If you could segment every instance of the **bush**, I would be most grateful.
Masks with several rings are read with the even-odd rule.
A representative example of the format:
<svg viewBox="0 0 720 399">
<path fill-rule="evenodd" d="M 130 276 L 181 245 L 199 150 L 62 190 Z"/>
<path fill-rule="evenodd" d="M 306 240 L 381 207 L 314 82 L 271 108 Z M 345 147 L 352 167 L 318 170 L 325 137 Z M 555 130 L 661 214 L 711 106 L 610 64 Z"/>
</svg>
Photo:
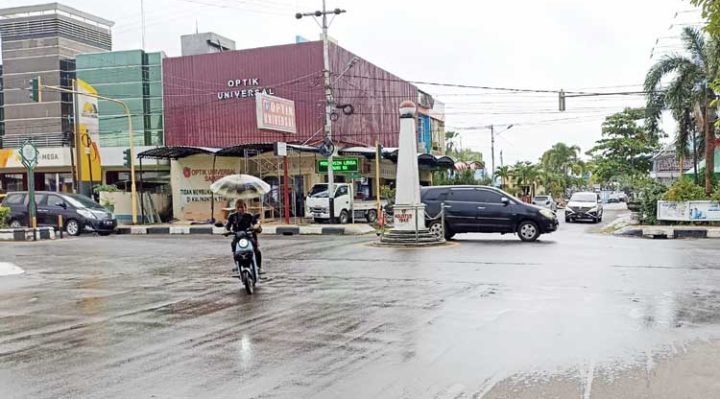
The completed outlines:
<svg viewBox="0 0 720 399">
<path fill-rule="evenodd" d="M 720 202 L 720 184 L 717 184 L 713 192 L 711 194 L 711 200 L 716 202 Z"/>
<path fill-rule="evenodd" d="M 120 190 L 115 185 L 111 185 L 101 184 L 102 185 L 97 185 L 93 187 L 93 189 L 94 193 L 105 192 L 119 192 Z"/>
<path fill-rule="evenodd" d="M 644 224 L 657 224 L 657 201 L 662 200 L 668 188 L 661 184 L 654 182 L 648 182 L 640 193 L 640 222 Z"/>
<path fill-rule="evenodd" d="M 0 227 L 5 227 L 6 225 L 6 220 L 10 213 L 10 208 L 6 207 L 0 206 Z"/>
<path fill-rule="evenodd" d="M 683 179 L 679 179 L 669 189 L 662 198 L 663 200 L 680 202 L 698 200 L 707 200 L 708 198 L 705 192 L 704 188 L 690 181 Z"/>
</svg>

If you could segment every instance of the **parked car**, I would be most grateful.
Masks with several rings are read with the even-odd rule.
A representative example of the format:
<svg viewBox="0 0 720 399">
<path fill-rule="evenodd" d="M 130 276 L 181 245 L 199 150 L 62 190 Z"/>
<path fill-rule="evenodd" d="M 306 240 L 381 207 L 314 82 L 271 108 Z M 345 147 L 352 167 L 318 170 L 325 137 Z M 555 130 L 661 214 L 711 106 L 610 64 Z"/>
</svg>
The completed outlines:
<svg viewBox="0 0 720 399">
<path fill-rule="evenodd" d="M 574 222 L 578 220 L 590 220 L 596 223 L 602 221 L 603 211 L 603 205 L 598 194 L 593 192 L 576 192 L 571 197 L 565 209 L 565 222 Z"/>
<path fill-rule="evenodd" d="M 107 235 L 113 232 L 117 226 L 117 222 L 112 213 L 91 199 L 82 195 L 56 192 L 37 191 L 35 195 L 37 224 L 41 226 L 58 226 L 58 216 L 62 216 L 63 227 L 68 234 L 76 236 L 87 230 L 94 231 L 101 235 Z M 10 226 L 16 228 L 28 225 L 28 204 L 29 196 L 27 192 L 10 192 L 3 201 L 2 205 L 8 207 L 11 211 L 7 221 Z"/>
<path fill-rule="evenodd" d="M 445 205 L 445 221 L 444 232 L 446 240 L 452 238 L 455 234 L 476 232 L 483 233 L 516 233 L 522 241 L 535 241 L 542 234 L 550 233 L 556 230 L 558 226 L 558 221 L 555 213 L 547 209 L 524 203 L 511 195 L 497 188 L 486 186 L 435 186 L 421 188 L 421 200 L 426 206 L 427 219 L 426 224 L 430 231 L 438 235 L 442 234 L 443 228 L 440 217 L 441 203 Z"/>
<path fill-rule="evenodd" d="M 555 212 L 557 209 L 557 204 L 551 195 L 539 195 L 534 197 L 532 204 L 538 206 L 543 207 L 551 210 Z"/>
</svg>

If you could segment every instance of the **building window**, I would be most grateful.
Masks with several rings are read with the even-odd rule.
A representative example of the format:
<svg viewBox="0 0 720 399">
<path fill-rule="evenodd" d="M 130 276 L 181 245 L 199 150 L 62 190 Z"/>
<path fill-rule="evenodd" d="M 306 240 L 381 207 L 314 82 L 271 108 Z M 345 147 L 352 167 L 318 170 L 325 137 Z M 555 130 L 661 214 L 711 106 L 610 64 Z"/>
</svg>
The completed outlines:
<svg viewBox="0 0 720 399">
<path fill-rule="evenodd" d="M 5 174 L 2 180 L 3 185 L 3 189 L 7 192 L 18 191 L 23 191 L 24 189 L 23 178 L 23 174 Z"/>
</svg>

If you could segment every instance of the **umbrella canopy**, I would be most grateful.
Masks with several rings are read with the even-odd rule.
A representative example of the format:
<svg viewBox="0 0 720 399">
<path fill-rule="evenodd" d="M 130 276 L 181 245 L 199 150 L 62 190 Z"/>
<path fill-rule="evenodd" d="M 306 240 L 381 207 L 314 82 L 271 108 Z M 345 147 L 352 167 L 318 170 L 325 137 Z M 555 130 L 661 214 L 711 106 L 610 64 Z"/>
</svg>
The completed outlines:
<svg viewBox="0 0 720 399">
<path fill-rule="evenodd" d="M 216 194 L 227 198 L 238 199 L 249 199 L 258 197 L 269 193 L 271 189 L 270 185 L 258 178 L 254 176 L 242 174 L 236 175 L 228 175 L 214 182 L 210 187 L 211 191 Z"/>
</svg>

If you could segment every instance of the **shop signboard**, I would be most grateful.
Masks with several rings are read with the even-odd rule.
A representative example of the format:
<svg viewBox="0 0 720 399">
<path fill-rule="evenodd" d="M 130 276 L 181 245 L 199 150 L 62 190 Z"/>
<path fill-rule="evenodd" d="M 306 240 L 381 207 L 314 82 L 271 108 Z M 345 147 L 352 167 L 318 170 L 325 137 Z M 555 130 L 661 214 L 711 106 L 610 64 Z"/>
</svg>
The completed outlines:
<svg viewBox="0 0 720 399">
<path fill-rule="evenodd" d="M 79 93 L 77 96 L 78 106 L 77 116 L 80 135 L 79 140 L 79 145 L 81 150 L 79 157 L 81 165 L 80 169 L 81 175 L 80 180 L 85 181 L 102 181 L 100 150 L 98 107 L 98 99 L 93 96 L 98 94 L 95 88 L 82 80 L 76 80 L 77 89 Z"/>
<path fill-rule="evenodd" d="M 286 133 L 297 134 L 295 106 L 294 101 L 265 94 L 258 94 L 255 96 L 256 101 L 257 125 L 258 129 L 271 130 Z"/>
<path fill-rule="evenodd" d="M 42 147 L 38 149 L 37 168 L 50 167 L 66 167 L 70 165 L 70 149 L 67 147 Z M 15 149 L 0 149 L 0 168 L 22 168 L 21 155 L 19 150 Z"/>
</svg>

